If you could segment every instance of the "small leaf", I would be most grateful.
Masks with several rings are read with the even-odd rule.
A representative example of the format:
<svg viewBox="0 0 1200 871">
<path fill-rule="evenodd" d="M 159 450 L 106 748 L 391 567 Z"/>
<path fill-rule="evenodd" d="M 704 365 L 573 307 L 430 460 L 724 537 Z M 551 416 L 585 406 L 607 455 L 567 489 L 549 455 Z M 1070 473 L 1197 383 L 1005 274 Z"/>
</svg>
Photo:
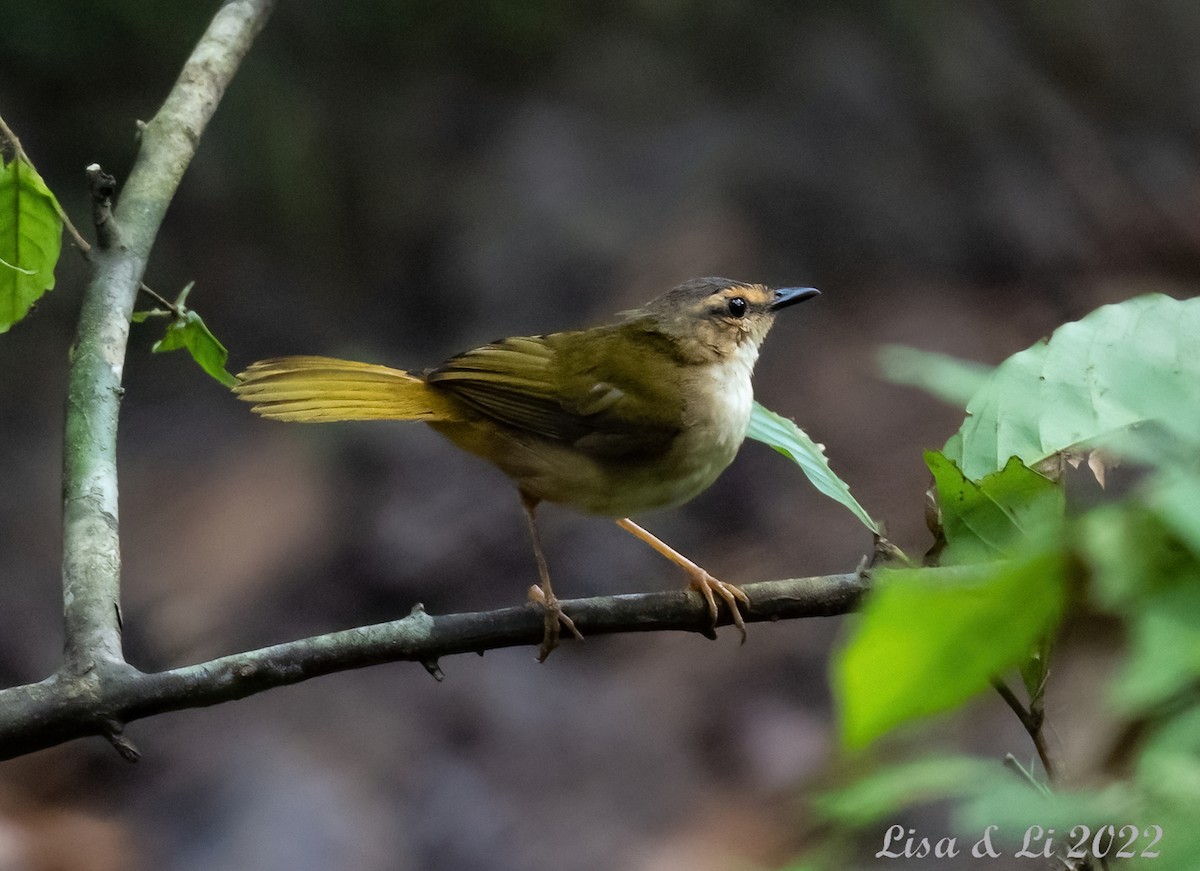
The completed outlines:
<svg viewBox="0 0 1200 871">
<path fill-rule="evenodd" d="M 226 386 L 233 386 L 237 381 L 225 368 L 229 353 L 210 331 L 196 311 L 188 310 L 184 316 L 173 321 L 162 338 L 152 346 L 152 351 L 158 353 L 179 349 L 186 349 L 201 368 L 211 376 Z"/>
<path fill-rule="evenodd" d="M 0 333 L 5 332 L 24 317 L 36 301 L 55 284 L 54 272 L 61 250 L 62 223 L 57 211 L 55 198 L 32 166 L 19 157 L 5 164 L 0 159 Z"/>
<path fill-rule="evenodd" d="M 859 749 L 898 725 L 954 707 L 988 687 L 993 676 L 1026 661 L 1037 642 L 1057 622 L 1064 603 L 1064 559 L 1057 551 L 1042 551 L 1016 559 L 966 567 L 882 570 L 877 573 L 876 585 L 833 662 L 833 687 L 841 712 L 843 743 Z"/>
<path fill-rule="evenodd" d="M 953 462 L 939 452 L 926 452 L 925 461 L 935 478 L 942 527 L 949 546 L 942 563 L 949 564 L 972 562 L 1011 556 L 1014 549 L 1034 537 L 1047 536 L 1050 530 L 1057 529 L 1065 511 L 1065 496 L 1060 485 L 1027 468 L 1015 457 L 1000 471 L 987 476 L 977 483 L 966 478 Z"/>
<path fill-rule="evenodd" d="M 893 344 L 883 346 L 878 353 L 878 362 L 885 377 L 895 383 L 919 388 L 948 403 L 963 408 L 983 384 L 992 370 L 990 366 L 941 354 Z"/>
<path fill-rule="evenodd" d="M 879 526 L 851 494 L 848 486 L 832 471 L 824 454 L 824 448 L 816 443 L 792 421 L 774 413 L 755 402 L 753 408 L 747 436 L 764 443 L 793 460 L 818 490 L 846 507 L 871 531 L 878 535 L 880 531 Z"/>
</svg>

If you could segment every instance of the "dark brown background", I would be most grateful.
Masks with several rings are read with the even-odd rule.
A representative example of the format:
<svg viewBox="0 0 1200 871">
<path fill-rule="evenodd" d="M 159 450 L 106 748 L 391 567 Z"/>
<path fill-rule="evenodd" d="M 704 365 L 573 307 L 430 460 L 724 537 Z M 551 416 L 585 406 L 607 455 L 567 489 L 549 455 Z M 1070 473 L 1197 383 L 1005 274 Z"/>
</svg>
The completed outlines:
<svg viewBox="0 0 1200 871">
<path fill-rule="evenodd" d="M 904 548 L 924 550 L 922 449 L 940 446 L 962 414 L 877 377 L 878 345 L 900 341 L 993 363 L 1100 304 L 1153 290 L 1190 296 L 1200 275 L 1200 6 L 1192 2 L 662 2 L 291 3 L 279 7 L 204 139 L 160 236 L 146 281 L 165 295 L 196 279 L 192 302 L 231 350 L 231 369 L 274 353 L 325 353 L 419 367 L 492 337 L 587 325 L 697 274 L 822 287 L 824 297 L 782 317 L 758 366 L 757 397 L 826 443 L 835 468 Z M 563 648 L 541 667 L 525 649 L 444 661 L 445 684 L 406 664 L 340 675 L 213 709 L 168 715 L 129 729 L 145 758 L 134 768 L 93 740 L 0 766 L 0 867 L 51 869 L 716 869 L 780 865 L 799 848 L 797 800 L 833 754 L 834 723 L 825 670 L 837 620 L 752 627 L 749 644 L 669 636 L 599 639 Z M 137 326 L 128 357 L 121 440 L 126 642 L 133 663 L 149 670 L 403 614 L 418 600 L 437 613 L 520 602 L 534 574 L 517 501 L 504 478 L 413 424 L 288 427 L 261 422 L 180 355 L 150 356 L 155 327 Z M 152 116 L 215 4 L 15 0 L 0 31 L 0 109 L 71 214 L 84 225 L 83 167 L 94 161 L 123 177 L 134 155 L 134 120 Z M 79 303 L 82 264 L 67 250 L 56 290 L 0 343 L 0 675 L 10 684 L 46 677 L 59 658 L 59 461 L 66 355 Z M 733 581 L 848 571 L 871 543 L 858 523 L 764 446 L 751 443 L 720 482 L 688 506 L 644 522 L 719 576 Z M 549 508 L 543 528 L 557 588 L 565 596 L 666 588 L 682 582 L 675 570 L 608 523 Z M 1087 700 L 1106 661 L 1102 642 L 1065 660 L 1050 711 L 1067 754 L 1084 766 L 1096 739 Z M 938 735 L 993 756 L 1030 750 L 1007 712 L 989 700 Z"/>
</svg>

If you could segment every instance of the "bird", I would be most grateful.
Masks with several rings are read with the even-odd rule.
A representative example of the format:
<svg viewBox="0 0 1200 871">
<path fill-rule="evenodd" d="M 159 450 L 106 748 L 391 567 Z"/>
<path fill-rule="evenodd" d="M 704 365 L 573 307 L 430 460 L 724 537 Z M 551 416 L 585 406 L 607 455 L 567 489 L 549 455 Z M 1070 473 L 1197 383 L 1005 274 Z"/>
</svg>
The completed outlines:
<svg viewBox="0 0 1200 871">
<path fill-rule="evenodd" d="M 744 590 L 716 578 L 630 519 L 630 515 L 681 505 L 708 488 L 734 459 L 746 435 L 753 406 L 751 376 L 763 342 L 780 310 L 819 295 L 811 286 L 778 288 L 714 276 L 690 279 L 606 324 L 583 329 L 500 339 L 462 352 L 431 368 L 412 370 L 320 356 L 281 356 L 255 362 L 238 375 L 234 393 L 265 419 L 307 423 L 378 419 L 422 421 L 458 447 L 495 465 L 516 484 L 533 548 L 540 583 L 529 588 L 529 599 L 543 607 L 544 632 L 537 660 L 544 661 L 559 643 L 562 628 L 583 639 L 553 591 L 536 520 L 537 506 L 546 501 L 608 518 L 681 567 L 704 602 L 715 629 L 719 598 L 728 608 L 744 643 L 747 634 L 739 605 L 750 605 Z"/>
</svg>

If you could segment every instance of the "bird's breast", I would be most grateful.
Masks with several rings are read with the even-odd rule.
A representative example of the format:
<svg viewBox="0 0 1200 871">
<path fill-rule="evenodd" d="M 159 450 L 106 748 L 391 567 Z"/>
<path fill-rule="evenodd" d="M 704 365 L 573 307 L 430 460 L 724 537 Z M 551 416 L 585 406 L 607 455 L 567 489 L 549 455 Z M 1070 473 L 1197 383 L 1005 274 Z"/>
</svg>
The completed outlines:
<svg viewBox="0 0 1200 871">
<path fill-rule="evenodd" d="M 643 468 L 627 470 L 620 490 L 621 500 L 599 513 L 630 514 L 685 503 L 709 487 L 734 459 L 745 437 L 753 404 L 751 376 L 757 350 L 751 348 L 752 353 L 736 355 L 716 362 L 694 367 L 686 372 L 680 384 L 685 397 L 683 427 L 663 456 Z"/>
<path fill-rule="evenodd" d="M 748 345 L 746 349 L 718 362 L 696 367 L 694 371 L 687 373 L 684 381 L 686 429 L 702 433 L 714 441 L 723 444 L 733 441 L 735 450 L 742 441 L 748 426 L 753 404 L 752 373 L 757 354 L 755 349 Z"/>
<path fill-rule="evenodd" d="M 684 458 L 683 465 L 694 465 L 694 473 L 704 476 L 715 466 L 713 478 L 732 461 L 745 437 L 753 405 L 752 372 L 757 352 L 749 345 L 750 353 L 738 353 L 715 363 L 697 367 L 686 375 L 684 382 L 685 400 L 685 425 L 677 447 L 692 459 L 690 463 Z"/>
</svg>

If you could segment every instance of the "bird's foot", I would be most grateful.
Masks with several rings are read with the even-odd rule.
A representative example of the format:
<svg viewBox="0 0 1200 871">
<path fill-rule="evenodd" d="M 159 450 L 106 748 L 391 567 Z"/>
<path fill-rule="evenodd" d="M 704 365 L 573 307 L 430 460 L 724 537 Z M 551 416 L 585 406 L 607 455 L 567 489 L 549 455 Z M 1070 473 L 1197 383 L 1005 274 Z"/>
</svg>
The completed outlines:
<svg viewBox="0 0 1200 871">
<path fill-rule="evenodd" d="M 544 636 L 537 658 L 538 662 L 544 662 L 549 655 L 558 645 L 562 627 L 566 627 L 577 640 L 583 641 L 584 637 L 577 628 L 571 618 L 566 615 L 553 592 L 547 592 L 537 585 L 531 585 L 528 594 L 530 601 L 542 607 L 544 620 Z"/>
<path fill-rule="evenodd" d="M 687 569 L 691 580 L 688 588 L 699 591 L 704 598 L 715 630 L 718 614 L 717 595 L 721 598 L 730 610 L 734 624 L 741 635 L 741 643 L 745 643 L 747 634 L 743 617 L 739 608 L 739 603 L 749 606 L 749 596 L 739 587 L 719 580 L 697 566 Z"/>
</svg>

